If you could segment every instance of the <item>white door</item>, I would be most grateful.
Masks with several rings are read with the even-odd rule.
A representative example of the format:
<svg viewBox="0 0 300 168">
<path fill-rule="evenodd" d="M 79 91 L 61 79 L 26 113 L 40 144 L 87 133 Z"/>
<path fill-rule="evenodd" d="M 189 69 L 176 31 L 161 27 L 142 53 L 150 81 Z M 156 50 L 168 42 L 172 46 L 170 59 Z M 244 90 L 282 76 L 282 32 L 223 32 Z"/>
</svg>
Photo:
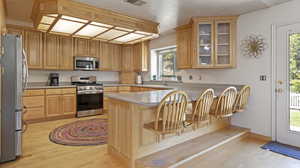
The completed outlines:
<svg viewBox="0 0 300 168">
<path fill-rule="evenodd" d="M 293 24 L 282 26 L 277 27 L 276 44 L 276 115 L 276 140 L 282 143 L 300 147 L 300 23 L 296 23 L 298 24 Z"/>
</svg>

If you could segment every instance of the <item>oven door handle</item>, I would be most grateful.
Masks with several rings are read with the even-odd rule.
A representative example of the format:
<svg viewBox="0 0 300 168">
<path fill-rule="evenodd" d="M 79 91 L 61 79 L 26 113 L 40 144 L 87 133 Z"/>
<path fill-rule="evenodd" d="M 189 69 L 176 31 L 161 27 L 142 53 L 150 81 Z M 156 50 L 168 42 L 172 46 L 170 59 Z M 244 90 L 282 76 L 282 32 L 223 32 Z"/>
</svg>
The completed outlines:
<svg viewBox="0 0 300 168">
<path fill-rule="evenodd" d="M 95 94 L 99 94 L 103 93 L 103 91 L 91 92 L 82 92 L 78 91 L 77 94 L 78 95 L 86 95 Z"/>
</svg>

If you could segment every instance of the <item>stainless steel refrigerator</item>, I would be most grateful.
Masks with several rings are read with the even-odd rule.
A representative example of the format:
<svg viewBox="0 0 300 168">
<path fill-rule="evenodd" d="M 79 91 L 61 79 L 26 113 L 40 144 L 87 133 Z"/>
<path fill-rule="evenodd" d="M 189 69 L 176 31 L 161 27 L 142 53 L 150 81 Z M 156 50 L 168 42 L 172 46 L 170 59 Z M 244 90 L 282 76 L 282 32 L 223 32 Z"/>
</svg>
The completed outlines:
<svg viewBox="0 0 300 168">
<path fill-rule="evenodd" d="M 5 162 L 10 161 L 15 159 L 22 154 L 22 131 L 24 125 L 22 120 L 22 116 L 24 112 L 24 108 L 22 102 L 22 94 L 26 86 L 28 74 L 27 64 L 26 59 L 26 55 L 23 49 L 22 44 L 22 37 L 17 35 L 5 35 L 1 37 L 2 45 L 4 48 L 4 52 L 0 59 L 1 71 L 2 71 L 1 78 L 1 114 L 0 131 L 1 139 L 0 143 L 1 147 L 0 162 Z"/>
</svg>

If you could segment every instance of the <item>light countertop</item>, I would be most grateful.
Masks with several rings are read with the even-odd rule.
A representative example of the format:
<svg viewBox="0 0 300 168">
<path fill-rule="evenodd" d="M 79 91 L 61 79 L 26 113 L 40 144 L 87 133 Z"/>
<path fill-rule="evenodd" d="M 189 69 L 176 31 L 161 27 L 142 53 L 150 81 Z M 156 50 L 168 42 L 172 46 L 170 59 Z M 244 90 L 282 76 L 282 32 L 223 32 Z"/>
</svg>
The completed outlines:
<svg viewBox="0 0 300 168">
<path fill-rule="evenodd" d="M 143 92 L 135 92 L 117 93 L 113 93 L 105 94 L 106 97 L 119 100 L 141 105 L 149 107 L 153 107 L 158 105 L 163 98 L 169 93 L 174 90 L 181 90 L 187 93 L 190 102 L 191 101 L 196 101 L 197 99 L 200 95 L 204 91 L 209 88 L 213 88 L 216 96 L 219 96 L 223 91 L 225 89 L 229 86 L 233 86 L 237 87 L 238 91 L 240 89 L 242 85 L 215 85 L 215 87 L 212 85 L 203 85 L 199 84 L 198 87 L 177 86 L 172 87 L 172 89 L 168 90 L 147 91 Z"/>
<path fill-rule="evenodd" d="M 62 88 L 73 88 L 77 86 L 73 85 L 69 82 L 62 82 L 58 85 L 60 86 L 50 86 L 46 83 L 40 82 L 35 82 L 31 83 L 28 83 L 27 87 L 25 88 L 28 89 L 47 89 Z"/>
</svg>

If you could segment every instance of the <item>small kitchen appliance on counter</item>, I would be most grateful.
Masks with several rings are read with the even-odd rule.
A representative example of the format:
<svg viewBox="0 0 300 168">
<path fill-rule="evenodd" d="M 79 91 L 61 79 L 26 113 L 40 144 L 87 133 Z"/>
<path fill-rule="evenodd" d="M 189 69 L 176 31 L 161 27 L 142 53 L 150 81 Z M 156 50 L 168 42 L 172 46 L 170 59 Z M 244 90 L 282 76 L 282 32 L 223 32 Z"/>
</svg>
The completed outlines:
<svg viewBox="0 0 300 168">
<path fill-rule="evenodd" d="M 91 116 L 94 115 L 103 114 L 103 84 L 101 83 L 97 83 L 96 77 L 94 76 L 72 76 L 71 79 L 72 84 L 77 86 L 77 117 Z"/>
<path fill-rule="evenodd" d="M 49 85 L 52 86 L 58 86 L 59 84 L 59 74 L 57 73 L 50 73 L 49 78 Z"/>
</svg>

